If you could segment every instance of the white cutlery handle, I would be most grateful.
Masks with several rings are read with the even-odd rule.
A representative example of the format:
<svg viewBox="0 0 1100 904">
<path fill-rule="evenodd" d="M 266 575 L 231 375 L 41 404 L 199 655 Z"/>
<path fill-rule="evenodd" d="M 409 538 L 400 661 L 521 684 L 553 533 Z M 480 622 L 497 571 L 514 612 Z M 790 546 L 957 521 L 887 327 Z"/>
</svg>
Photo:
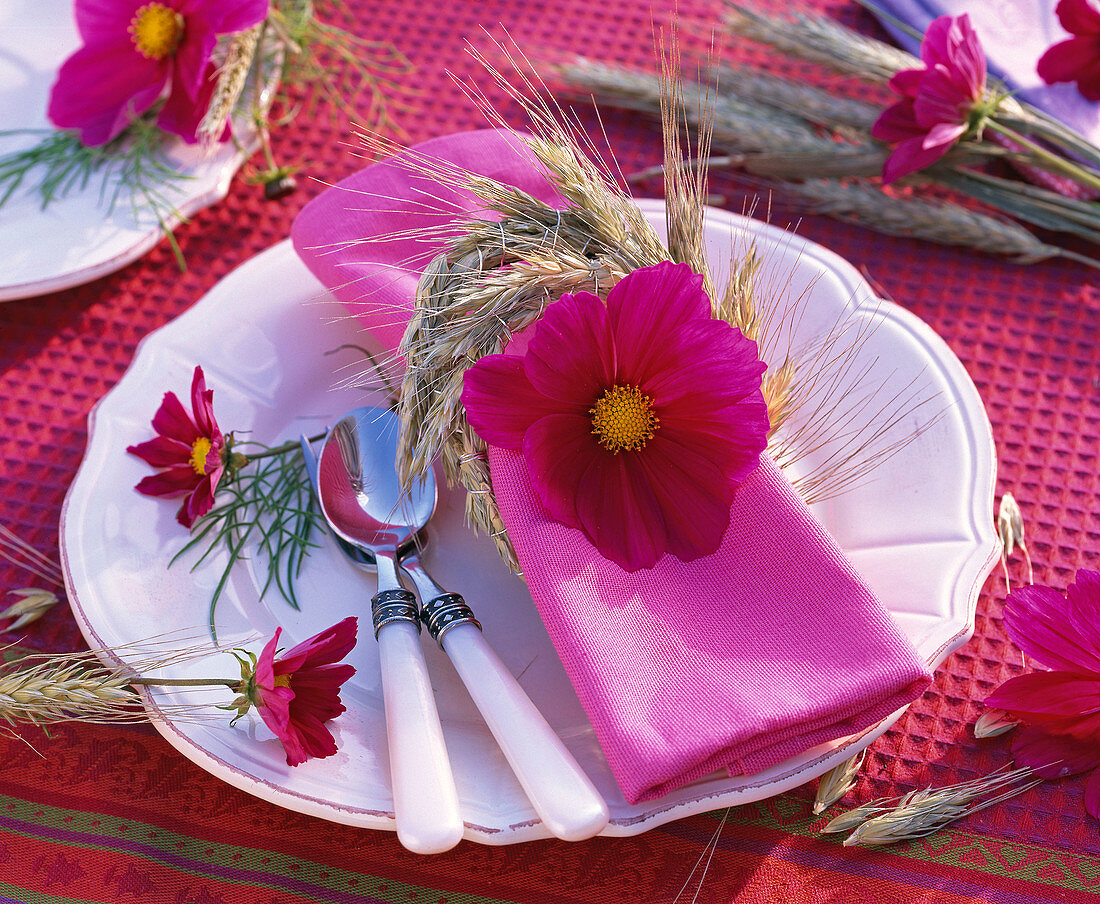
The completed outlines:
<svg viewBox="0 0 1100 904">
<path fill-rule="evenodd" d="M 511 673 L 489 645 L 478 627 L 470 622 L 449 626 L 441 635 L 441 642 L 537 813 L 554 836 L 571 841 L 583 840 L 599 833 L 608 824 L 609 807 L 578 763 L 540 713 Z"/>
<path fill-rule="evenodd" d="M 398 838 L 403 846 L 416 853 L 427 854 L 443 852 L 455 846 L 462 837 L 464 829 L 455 785 L 417 628 L 411 623 L 398 621 L 381 626 L 377 637 L 388 739 L 389 756 Z"/>
</svg>

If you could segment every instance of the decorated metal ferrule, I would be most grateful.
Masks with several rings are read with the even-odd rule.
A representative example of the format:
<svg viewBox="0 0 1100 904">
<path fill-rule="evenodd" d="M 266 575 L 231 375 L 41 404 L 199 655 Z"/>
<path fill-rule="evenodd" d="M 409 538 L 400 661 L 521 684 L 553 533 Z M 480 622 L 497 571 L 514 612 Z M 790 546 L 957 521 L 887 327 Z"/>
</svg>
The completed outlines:
<svg viewBox="0 0 1100 904">
<path fill-rule="evenodd" d="M 380 591 L 372 598 L 372 618 L 376 639 L 382 627 L 393 622 L 409 622 L 416 626 L 418 633 L 421 625 L 415 595 L 410 591 L 402 589 Z"/>
<path fill-rule="evenodd" d="M 431 636 L 442 646 L 443 636 L 450 629 L 460 624 L 469 623 L 481 630 L 481 626 L 470 607 L 466 604 L 462 596 L 456 593 L 446 593 L 429 601 L 423 608 L 422 618 Z"/>
</svg>

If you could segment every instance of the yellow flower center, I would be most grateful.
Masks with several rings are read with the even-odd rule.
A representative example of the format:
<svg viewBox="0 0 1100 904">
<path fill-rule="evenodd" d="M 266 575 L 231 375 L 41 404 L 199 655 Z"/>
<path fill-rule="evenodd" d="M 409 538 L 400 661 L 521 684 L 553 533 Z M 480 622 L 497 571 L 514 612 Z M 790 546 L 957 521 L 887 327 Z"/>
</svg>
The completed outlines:
<svg viewBox="0 0 1100 904">
<path fill-rule="evenodd" d="M 206 459 L 212 445 L 210 440 L 205 437 L 200 437 L 194 441 L 190 458 L 190 463 L 194 471 L 200 476 L 206 475 Z"/>
<path fill-rule="evenodd" d="M 163 3 L 153 2 L 141 6 L 135 14 L 128 29 L 132 41 L 139 52 L 148 59 L 160 60 L 176 51 L 184 35 L 185 20 L 181 14 Z"/>
<path fill-rule="evenodd" d="M 277 687 L 289 687 L 291 683 L 291 674 L 276 675 L 274 679 L 274 685 Z"/>
<path fill-rule="evenodd" d="M 617 385 L 605 391 L 603 395 L 589 411 L 592 416 L 592 433 L 598 437 L 601 445 L 616 454 L 625 449 L 636 451 L 642 449 L 653 436 L 660 423 L 653 411 L 650 397 L 642 393 L 638 387 L 626 385 Z"/>
</svg>

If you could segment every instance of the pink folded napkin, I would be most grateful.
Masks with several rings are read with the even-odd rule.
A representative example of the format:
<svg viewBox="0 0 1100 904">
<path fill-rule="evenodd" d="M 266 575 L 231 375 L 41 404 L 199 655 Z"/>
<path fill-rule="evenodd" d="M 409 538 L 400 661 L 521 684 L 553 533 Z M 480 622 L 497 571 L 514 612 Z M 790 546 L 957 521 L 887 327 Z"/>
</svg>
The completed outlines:
<svg viewBox="0 0 1100 904">
<path fill-rule="evenodd" d="M 552 520 L 537 498 L 520 454 L 490 447 L 489 461 L 498 502 L 534 601 L 627 801 L 656 798 L 719 769 L 751 775 L 818 744 L 862 731 L 913 700 L 930 682 L 928 671 L 888 614 L 768 457 L 737 491 L 729 530 L 716 554 L 687 564 L 667 555 L 652 569 L 629 573 L 601 557 L 582 533 Z M 415 177 L 395 162 L 381 162 L 351 177 L 307 205 L 291 230 L 296 250 L 310 268 L 382 343 L 395 349 L 411 311 L 417 275 L 443 245 L 443 239 L 371 241 L 371 237 L 431 225 L 480 208 L 476 199 Z M 512 132 L 489 130 L 436 139 L 413 149 L 524 189 L 550 203 L 561 204 L 538 162 Z M 448 209 L 444 218 L 423 206 L 442 197 Z"/>
</svg>

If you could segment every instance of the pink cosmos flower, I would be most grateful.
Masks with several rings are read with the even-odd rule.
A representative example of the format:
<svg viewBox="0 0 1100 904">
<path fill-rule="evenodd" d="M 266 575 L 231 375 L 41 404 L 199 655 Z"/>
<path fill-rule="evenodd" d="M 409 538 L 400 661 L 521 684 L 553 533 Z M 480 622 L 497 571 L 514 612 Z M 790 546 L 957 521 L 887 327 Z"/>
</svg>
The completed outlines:
<svg viewBox="0 0 1100 904">
<path fill-rule="evenodd" d="M 282 629 L 278 628 L 259 656 L 245 692 L 249 702 L 255 705 L 263 721 L 280 740 L 285 750 L 287 765 L 296 766 L 309 759 L 329 757 L 338 751 L 335 741 L 325 723 L 346 711 L 339 697 L 340 688 L 356 671 L 352 665 L 338 664 L 356 644 L 357 618 L 349 617 L 297 645 L 276 659 L 276 648 Z"/>
<path fill-rule="evenodd" d="M 1055 44 L 1046 50 L 1037 62 L 1037 74 L 1047 83 L 1076 82 L 1079 91 L 1087 100 L 1095 102 L 1100 101 L 1100 10 L 1088 0 L 1059 0 L 1055 10 L 1062 27 L 1073 36 Z"/>
<path fill-rule="evenodd" d="M 470 423 L 486 442 L 523 453 L 536 494 L 554 519 L 583 531 L 602 555 L 630 571 L 653 566 L 666 552 L 688 561 L 715 552 L 727 527 L 733 491 L 757 466 L 770 425 L 760 383 L 765 367 L 758 357 L 756 344 L 725 322 L 714 319 L 702 279 L 686 265 L 665 263 L 631 272 L 610 290 L 606 304 L 589 292 L 566 294 L 546 308 L 523 356 L 487 355 L 465 373 L 462 399 Z"/>
<path fill-rule="evenodd" d="M 160 127 L 194 143 L 196 129 L 207 108 L 216 77 L 211 57 L 219 35 L 245 30 L 261 22 L 268 14 L 268 0 L 162 0 L 153 3 L 140 0 L 75 0 L 75 17 L 83 45 L 63 63 L 51 93 L 47 115 L 56 127 L 78 129 L 82 143 L 92 146 L 104 144 L 121 133 L 134 118 L 152 106 L 167 91 L 167 99 L 157 119 Z"/>
<path fill-rule="evenodd" d="M 213 390 L 207 390 L 202 369 L 196 365 L 191 386 L 191 399 L 194 421 L 173 392 L 167 392 L 152 421 L 152 426 L 158 435 L 154 439 L 126 449 L 161 472 L 142 479 L 135 487 L 139 492 L 149 496 L 171 497 L 187 494 L 177 516 L 179 523 L 188 528 L 213 507 L 215 491 L 226 467 L 227 443 L 214 417 L 212 405 Z"/>
<path fill-rule="evenodd" d="M 983 101 L 986 78 L 986 57 L 967 15 L 941 16 L 931 21 L 919 50 L 925 68 L 899 71 L 890 81 L 890 87 L 903 98 L 883 112 L 872 128 L 872 136 L 884 142 L 897 145 L 883 167 L 883 182 L 888 184 L 904 176 L 928 167 L 944 156 L 954 143 L 966 135 L 978 133 L 988 112 L 988 104 Z"/>
<path fill-rule="evenodd" d="M 1003 683 L 985 702 L 988 706 L 1006 711 L 1010 716 L 1026 723 L 1016 730 L 1012 750 L 1017 763 L 1030 766 L 1046 779 L 1091 772 L 1085 786 L 1085 804 L 1089 813 L 1100 819 L 1100 571 L 1080 570 L 1064 596 L 1053 589 L 1029 585 L 1012 591 L 1006 603 L 1004 621 L 1010 637 L 1023 652 L 1050 670 L 1022 674 Z"/>
</svg>

